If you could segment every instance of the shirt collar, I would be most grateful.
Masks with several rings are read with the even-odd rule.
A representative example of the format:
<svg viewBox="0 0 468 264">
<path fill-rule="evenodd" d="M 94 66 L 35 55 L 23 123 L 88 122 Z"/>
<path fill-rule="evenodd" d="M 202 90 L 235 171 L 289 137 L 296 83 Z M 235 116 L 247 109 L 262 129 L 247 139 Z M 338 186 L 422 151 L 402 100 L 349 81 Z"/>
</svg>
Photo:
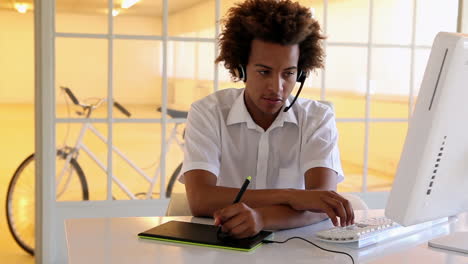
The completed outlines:
<svg viewBox="0 0 468 264">
<path fill-rule="evenodd" d="M 227 126 L 234 124 L 246 122 L 249 129 L 254 129 L 258 126 L 253 120 L 249 113 L 247 109 L 244 101 L 244 97 L 245 89 L 244 89 L 237 99 L 236 99 L 229 112 L 227 119 Z M 278 127 L 282 127 L 285 122 L 293 123 L 297 125 L 298 124 L 296 116 L 292 108 L 286 112 L 283 112 L 284 107 L 280 113 L 275 120 L 270 128 Z M 290 105 L 289 97 L 286 101 L 286 105 Z"/>
</svg>

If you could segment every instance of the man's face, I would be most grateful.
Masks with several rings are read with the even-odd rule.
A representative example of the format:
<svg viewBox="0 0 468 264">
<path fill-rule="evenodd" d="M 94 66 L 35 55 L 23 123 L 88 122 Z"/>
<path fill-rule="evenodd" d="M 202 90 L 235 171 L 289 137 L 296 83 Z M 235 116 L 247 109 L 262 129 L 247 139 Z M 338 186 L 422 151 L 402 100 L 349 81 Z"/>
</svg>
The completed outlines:
<svg viewBox="0 0 468 264">
<path fill-rule="evenodd" d="M 252 41 L 250 56 L 246 69 L 247 73 L 247 77 L 245 93 L 245 101 L 248 109 L 254 120 L 275 117 L 284 104 L 294 87 L 298 70 L 297 68 L 299 56 L 299 48 L 298 44 L 285 46 L 256 39 Z"/>
</svg>

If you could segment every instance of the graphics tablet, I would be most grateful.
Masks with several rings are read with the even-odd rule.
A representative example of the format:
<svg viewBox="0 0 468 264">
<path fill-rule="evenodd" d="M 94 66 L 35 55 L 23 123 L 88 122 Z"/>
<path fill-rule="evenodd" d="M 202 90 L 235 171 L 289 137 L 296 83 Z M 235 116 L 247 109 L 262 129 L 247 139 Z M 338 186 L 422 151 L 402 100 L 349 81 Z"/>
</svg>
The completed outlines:
<svg viewBox="0 0 468 264">
<path fill-rule="evenodd" d="M 236 239 L 232 238 L 219 240 L 217 234 L 218 226 L 178 221 L 170 221 L 138 234 L 139 238 L 179 243 L 227 249 L 243 251 L 252 251 L 262 245 L 262 240 L 265 239 L 272 234 L 272 232 L 266 231 L 261 231 L 260 233 L 253 237 L 242 239 Z"/>
</svg>

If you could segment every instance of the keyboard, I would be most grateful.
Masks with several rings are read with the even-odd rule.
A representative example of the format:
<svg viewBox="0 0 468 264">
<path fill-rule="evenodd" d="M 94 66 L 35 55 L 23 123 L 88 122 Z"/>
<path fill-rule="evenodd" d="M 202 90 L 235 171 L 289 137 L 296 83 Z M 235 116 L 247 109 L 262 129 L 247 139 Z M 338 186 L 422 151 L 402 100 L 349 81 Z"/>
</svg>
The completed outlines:
<svg viewBox="0 0 468 264">
<path fill-rule="evenodd" d="M 317 232 L 316 235 L 319 239 L 339 243 L 346 243 L 359 241 L 361 239 L 375 235 L 384 230 L 392 228 L 397 226 L 397 224 L 391 220 L 385 217 L 381 217 L 377 218 L 369 218 L 359 222 L 357 222 L 353 225 L 345 227 L 333 227 L 333 228 Z"/>
<path fill-rule="evenodd" d="M 439 220 L 427 222 L 406 227 L 400 225 L 388 218 L 384 217 L 376 217 L 374 218 L 368 218 L 357 222 L 353 225 L 345 227 L 332 227 L 332 228 L 320 231 L 315 234 L 317 239 L 328 242 L 337 243 L 347 243 L 353 247 L 359 248 L 363 247 L 392 238 L 395 238 L 404 235 L 408 235 L 427 228 L 439 223 L 446 222 L 448 218 L 444 218 Z"/>
</svg>

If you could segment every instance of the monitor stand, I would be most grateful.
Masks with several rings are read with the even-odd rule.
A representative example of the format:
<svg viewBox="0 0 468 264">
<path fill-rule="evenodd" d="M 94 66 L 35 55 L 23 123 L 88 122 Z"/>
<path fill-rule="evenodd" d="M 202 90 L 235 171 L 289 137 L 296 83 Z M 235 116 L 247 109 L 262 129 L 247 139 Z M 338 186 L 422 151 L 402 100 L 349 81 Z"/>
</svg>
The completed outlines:
<svg viewBox="0 0 468 264">
<path fill-rule="evenodd" d="M 468 232 L 455 232 L 451 234 L 443 237 L 442 237 L 431 240 L 428 243 L 430 247 L 438 248 L 446 250 L 454 251 L 463 253 L 468 254 Z"/>
</svg>

